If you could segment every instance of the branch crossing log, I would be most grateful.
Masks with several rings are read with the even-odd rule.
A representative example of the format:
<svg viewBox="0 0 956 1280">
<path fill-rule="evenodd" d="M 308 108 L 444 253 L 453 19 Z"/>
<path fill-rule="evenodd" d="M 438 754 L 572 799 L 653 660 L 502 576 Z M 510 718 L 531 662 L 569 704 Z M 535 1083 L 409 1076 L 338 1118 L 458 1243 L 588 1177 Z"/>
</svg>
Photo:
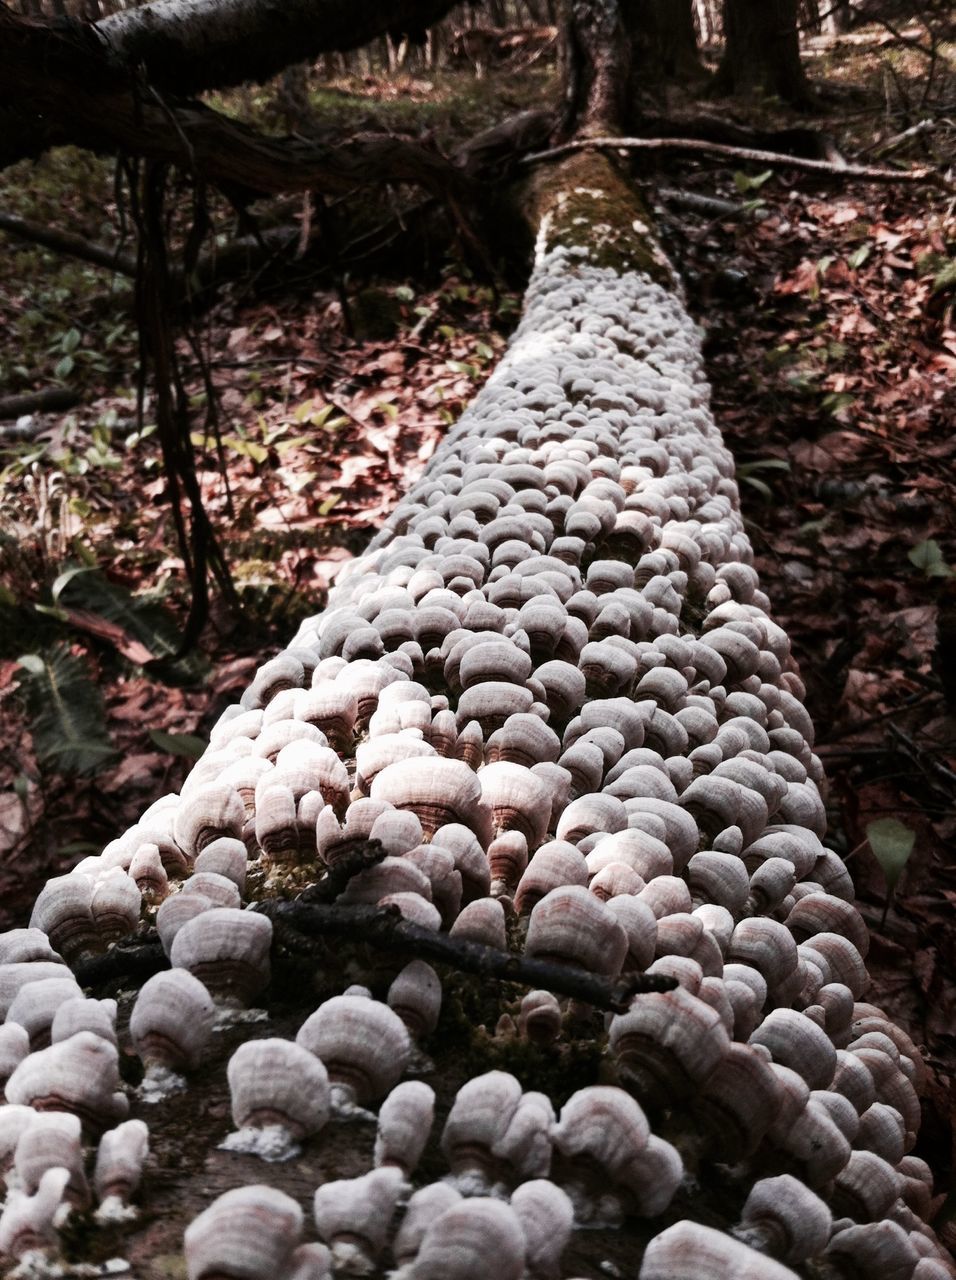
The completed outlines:
<svg viewBox="0 0 956 1280">
<path fill-rule="evenodd" d="M 933 168 L 897 168 L 841 163 L 752 148 L 741 147 L 691 138 L 669 137 L 639 138 L 611 136 L 600 137 L 596 136 L 571 140 L 548 150 L 534 153 L 524 157 L 523 163 L 530 165 L 558 159 L 581 150 L 605 150 L 622 153 L 633 151 L 675 151 L 695 156 L 738 161 L 837 177 L 878 182 L 928 182 L 951 190 L 951 185 L 943 175 Z"/>
<path fill-rule="evenodd" d="M 601 1260 L 643 1280 L 888 1276 L 937 1280 L 953 1271 L 929 1224 L 932 1175 L 914 1154 L 924 1063 L 909 1037 L 865 997 L 867 936 L 844 864 L 825 844 L 824 780 L 787 635 L 772 619 L 741 517 L 732 461 L 711 416 L 698 334 L 642 208 L 605 158 L 585 153 L 532 176 L 527 193 L 540 233 L 522 321 L 501 364 L 367 551 L 343 571 L 323 613 L 305 622 L 287 649 L 262 665 L 240 703 L 226 710 L 181 794 L 157 801 L 127 833 L 40 893 L 30 931 L 0 936 L 0 1011 L 24 1032 L 4 1026 L 9 1103 L 74 1112 L 98 1150 L 96 1194 L 143 1201 L 147 1219 L 122 1226 L 124 1256 L 145 1280 L 163 1275 L 184 1226 L 187 1275 L 305 1276 L 397 1270 L 403 1278 L 595 1274 Z M 215 1000 L 247 1006 L 268 989 L 272 932 L 269 916 L 307 917 L 308 886 L 373 842 L 386 850 L 320 909 L 394 907 L 420 932 L 582 970 L 606 982 L 645 972 L 677 979 L 676 989 L 639 995 L 611 1021 L 541 988 L 502 1006 L 497 985 L 439 977 L 424 960 L 338 964 L 325 943 L 308 978 L 272 989 L 265 1025 L 233 1011 L 230 1031 L 215 1033 Z M 144 1086 L 129 1096 L 121 1087 L 109 1007 L 81 1000 L 49 946 L 74 963 L 136 929 L 160 901 L 155 924 L 173 967 L 121 999 L 120 1042 L 144 1063 Z M 0 1221 L 0 1248 L 16 1257 L 26 1240 L 56 1251 L 55 1215 L 71 1175 L 51 1170 L 32 1201 L 11 1197 Z M 415 1189 L 394 1235 L 389 1227 L 406 1177 Z M 425 1047 L 436 1070 L 399 1085 L 406 1067 L 422 1068 Z M 155 1151 L 138 1194 L 145 1138 L 147 1122 Z M 35 1142 L 31 1120 L 16 1148 L 23 1162 Z M 378 1107 L 376 1139 L 357 1121 Z M 107 1248 L 91 1226 L 85 1248 Z"/>
</svg>

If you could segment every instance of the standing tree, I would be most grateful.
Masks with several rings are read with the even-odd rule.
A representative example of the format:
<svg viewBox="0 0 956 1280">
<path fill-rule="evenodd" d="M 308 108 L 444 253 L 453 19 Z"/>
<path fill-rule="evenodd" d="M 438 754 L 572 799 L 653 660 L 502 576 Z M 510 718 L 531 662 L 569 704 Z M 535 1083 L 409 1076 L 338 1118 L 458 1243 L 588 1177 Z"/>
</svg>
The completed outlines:
<svg viewBox="0 0 956 1280">
<path fill-rule="evenodd" d="M 809 104 L 811 93 L 800 56 L 797 22 L 797 0 L 724 0 L 723 18 L 725 45 L 714 88 L 724 93 L 744 95 L 758 93 L 774 96 L 793 106 L 802 107 Z"/>
<path fill-rule="evenodd" d="M 692 85 L 706 75 L 699 58 L 693 0 L 631 0 L 623 6 L 625 23 L 632 50 L 632 93 L 643 86 L 665 80 L 674 80 L 686 85 Z"/>
</svg>

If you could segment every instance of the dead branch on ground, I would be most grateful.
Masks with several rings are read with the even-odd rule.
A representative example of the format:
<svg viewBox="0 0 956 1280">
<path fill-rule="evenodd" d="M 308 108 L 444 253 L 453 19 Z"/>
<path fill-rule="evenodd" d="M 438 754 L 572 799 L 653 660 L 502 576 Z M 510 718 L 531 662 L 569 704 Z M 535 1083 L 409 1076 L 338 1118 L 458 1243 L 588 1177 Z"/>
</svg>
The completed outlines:
<svg viewBox="0 0 956 1280">
<path fill-rule="evenodd" d="M 627 151 L 677 151 L 701 158 L 712 157 L 718 160 L 733 160 L 836 177 L 879 182 L 925 182 L 951 190 L 956 189 L 952 183 L 933 168 L 899 169 L 852 164 L 841 165 L 833 162 L 786 155 L 779 153 L 682 138 L 594 137 L 575 140 L 526 156 L 523 163 L 529 165 L 552 161 L 574 152 L 589 149 Z"/>
</svg>

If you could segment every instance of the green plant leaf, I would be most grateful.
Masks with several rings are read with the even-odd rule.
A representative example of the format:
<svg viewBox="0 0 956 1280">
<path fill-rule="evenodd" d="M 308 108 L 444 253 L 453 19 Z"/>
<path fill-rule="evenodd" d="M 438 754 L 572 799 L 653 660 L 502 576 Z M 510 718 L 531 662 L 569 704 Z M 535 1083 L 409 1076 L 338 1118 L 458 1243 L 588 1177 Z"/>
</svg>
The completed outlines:
<svg viewBox="0 0 956 1280">
<path fill-rule="evenodd" d="M 37 654 L 28 654 L 20 656 L 17 660 L 18 664 L 26 670 L 30 674 L 37 677 L 42 675 L 45 667 L 44 659 Z"/>
<path fill-rule="evenodd" d="M 956 286 L 956 257 L 944 265 L 935 275 L 933 280 L 932 291 L 934 294 Z"/>
<path fill-rule="evenodd" d="M 768 458 L 742 463 L 737 467 L 737 475 L 745 478 L 758 471 L 777 470 L 790 473 L 791 468 L 790 463 L 786 459 Z"/>
<path fill-rule="evenodd" d="M 835 255 L 825 255 L 817 262 L 817 272 L 821 280 L 835 260 Z"/>
<path fill-rule="evenodd" d="M 273 446 L 277 454 L 280 458 L 287 452 L 297 449 L 312 443 L 312 436 L 297 436 L 278 441 Z"/>
<path fill-rule="evenodd" d="M 753 476 L 742 476 L 743 482 L 757 492 L 767 501 L 771 501 L 773 497 L 773 493 L 767 484 L 758 478 Z"/>
<path fill-rule="evenodd" d="M 33 604 L 34 611 L 53 618 L 61 622 L 65 622 L 69 620 L 69 615 L 67 611 L 57 606 L 51 606 L 40 604 Z"/>
<path fill-rule="evenodd" d="M 67 378 L 74 368 L 74 360 L 71 354 L 66 354 L 58 361 L 54 367 L 54 374 L 56 378 L 61 379 Z"/>
<path fill-rule="evenodd" d="M 51 594 L 54 604 L 58 601 L 59 597 L 68 584 L 79 575 L 89 573 L 93 571 L 92 567 L 87 565 L 73 566 L 59 574 L 52 585 Z"/>
<path fill-rule="evenodd" d="M 129 636 L 140 643 L 155 659 L 169 660 L 178 652 L 181 638 L 177 623 L 156 600 L 145 596 L 135 596 L 125 587 L 112 581 L 94 566 L 70 566 L 61 573 L 54 583 L 52 591 L 55 604 L 63 608 L 86 611 L 95 614 L 120 627 Z M 172 669 L 178 678 L 192 678 L 198 673 L 200 662 L 194 657 L 178 661 Z"/>
<path fill-rule="evenodd" d="M 332 406 L 325 406 L 321 411 L 315 411 L 315 403 L 314 398 L 310 398 L 298 405 L 292 414 L 296 422 L 302 422 L 308 419 L 315 425 L 322 425 L 323 415 L 327 417 L 332 410 Z"/>
<path fill-rule="evenodd" d="M 407 303 L 414 301 L 415 294 L 413 289 L 406 285 L 402 285 L 395 288 L 394 295 L 399 301 Z"/>
<path fill-rule="evenodd" d="M 98 853 L 102 847 L 101 845 L 90 841 L 76 840 L 59 847 L 58 854 L 62 856 L 75 856 L 79 854 L 85 855 Z"/>
<path fill-rule="evenodd" d="M 754 191 L 758 191 L 773 175 L 773 170 L 768 170 L 760 174 L 753 176 L 748 175 L 740 171 L 734 173 L 733 180 L 737 191 L 742 195 Z"/>
<path fill-rule="evenodd" d="M 268 450 L 256 442 L 241 439 L 235 436 L 223 437 L 223 444 L 229 447 L 234 452 L 242 456 L 247 457 L 259 465 L 268 459 Z"/>
<path fill-rule="evenodd" d="M 856 402 L 856 396 L 847 392 L 833 392 L 823 396 L 822 405 L 825 410 L 834 416 L 851 408 Z"/>
<path fill-rule="evenodd" d="M 892 894 L 915 845 L 916 832 L 895 818 L 883 818 L 866 825 L 866 835 L 872 851 L 884 873 L 888 895 Z"/>
<path fill-rule="evenodd" d="M 207 745 L 205 740 L 195 735 L 182 733 L 176 734 L 152 729 L 148 732 L 150 739 L 160 750 L 169 754 L 181 756 L 194 760 L 199 759 L 203 754 Z"/>
<path fill-rule="evenodd" d="M 848 256 L 847 261 L 850 268 L 856 270 L 866 262 L 871 255 L 872 251 L 872 246 L 868 243 L 864 243 L 860 245 Z"/>
<path fill-rule="evenodd" d="M 918 569 L 922 570 L 927 577 L 943 577 L 947 578 L 953 576 L 953 571 L 946 562 L 943 556 L 941 548 L 935 539 L 929 539 L 914 546 L 908 553 L 908 559 Z"/>
<path fill-rule="evenodd" d="M 85 662 L 70 651 L 68 645 L 62 644 L 44 653 L 23 655 L 17 661 L 26 674 L 18 684 L 26 699 L 32 737 L 38 760 L 47 768 L 62 774 L 90 774 L 96 772 L 116 754 L 107 734 L 103 701 Z"/>
<path fill-rule="evenodd" d="M 70 328 L 63 336 L 60 343 L 60 348 L 65 354 L 69 354 L 76 350 L 80 344 L 81 336 L 79 330 L 75 328 Z"/>
</svg>

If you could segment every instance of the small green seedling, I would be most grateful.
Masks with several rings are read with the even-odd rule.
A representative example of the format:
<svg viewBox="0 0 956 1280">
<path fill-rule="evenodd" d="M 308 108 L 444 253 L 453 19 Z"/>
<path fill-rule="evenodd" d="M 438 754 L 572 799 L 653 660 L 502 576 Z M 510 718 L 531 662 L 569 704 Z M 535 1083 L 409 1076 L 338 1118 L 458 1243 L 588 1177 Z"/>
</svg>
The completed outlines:
<svg viewBox="0 0 956 1280">
<path fill-rule="evenodd" d="M 881 923 L 881 929 L 885 922 L 889 906 L 900 876 L 908 861 L 915 844 L 916 832 L 895 818 L 882 818 L 866 825 L 866 834 L 870 847 L 884 874 L 886 886 L 886 895 Z"/>
<path fill-rule="evenodd" d="M 929 539 L 914 546 L 908 553 L 908 558 L 913 565 L 928 577 L 937 577 L 948 578 L 953 576 L 954 571 L 946 562 L 943 556 L 941 548 L 935 539 Z"/>
</svg>

